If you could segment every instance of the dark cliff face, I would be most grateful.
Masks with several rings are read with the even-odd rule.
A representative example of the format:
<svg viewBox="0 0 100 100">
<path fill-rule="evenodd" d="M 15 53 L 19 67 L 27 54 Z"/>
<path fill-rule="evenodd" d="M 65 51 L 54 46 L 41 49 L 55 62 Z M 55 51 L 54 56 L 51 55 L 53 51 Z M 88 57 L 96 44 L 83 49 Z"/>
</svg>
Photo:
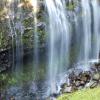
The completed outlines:
<svg viewBox="0 0 100 100">
<path fill-rule="evenodd" d="M 10 57 L 9 52 L 9 50 L 4 50 L 6 51 L 0 52 L 0 72 L 2 72 L 6 70 L 10 67 L 11 67 L 11 62 L 9 58 Z"/>
</svg>

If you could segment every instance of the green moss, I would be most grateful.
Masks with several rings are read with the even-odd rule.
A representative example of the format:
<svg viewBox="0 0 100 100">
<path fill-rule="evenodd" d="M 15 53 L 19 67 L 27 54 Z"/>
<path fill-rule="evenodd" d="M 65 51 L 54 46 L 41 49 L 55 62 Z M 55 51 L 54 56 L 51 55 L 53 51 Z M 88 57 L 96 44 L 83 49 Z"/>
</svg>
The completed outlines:
<svg viewBox="0 0 100 100">
<path fill-rule="evenodd" d="M 98 88 L 91 89 L 87 89 L 81 90 L 71 94 L 64 94 L 57 98 L 59 99 L 56 100 L 100 100 L 100 87 L 96 87 Z"/>
<path fill-rule="evenodd" d="M 31 80 L 34 80 L 34 77 L 36 77 L 34 76 L 34 73 L 32 73 L 30 74 L 30 72 L 27 72 L 27 73 L 21 73 L 20 75 L 17 73 L 18 75 L 15 75 L 15 74 L 9 74 L 7 73 L 7 74 L 2 74 L 0 75 L 0 89 L 5 89 L 6 87 L 9 87 L 9 86 L 14 86 L 19 84 L 23 82 L 27 82 Z M 18 75 L 19 75 L 19 76 Z"/>
<path fill-rule="evenodd" d="M 78 4 L 74 3 L 70 2 L 71 3 L 66 4 L 67 9 L 73 11 L 77 5 Z"/>
</svg>

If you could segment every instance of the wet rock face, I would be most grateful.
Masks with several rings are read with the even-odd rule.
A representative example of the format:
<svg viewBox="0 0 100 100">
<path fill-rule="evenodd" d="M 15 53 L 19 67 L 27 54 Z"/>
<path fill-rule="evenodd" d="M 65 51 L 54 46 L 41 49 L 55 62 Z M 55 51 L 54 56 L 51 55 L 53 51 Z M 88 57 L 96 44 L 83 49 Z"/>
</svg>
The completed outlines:
<svg viewBox="0 0 100 100">
<path fill-rule="evenodd" d="M 9 52 L 7 51 L 3 52 L 0 52 L 0 72 L 2 72 L 6 70 L 10 67 L 11 67 L 11 63 L 9 61 Z"/>
<path fill-rule="evenodd" d="M 100 79 L 100 73 L 94 73 L 92 77 L 93 80 L 95 81 L 99 81 Z"/>
<path fill-rule="evenodd" d="M 97 71 L 100 71 L 100 61 L 99 63 L 95 63 L 94 66 L 96 70 L 97 68 Z"/>
</svg>

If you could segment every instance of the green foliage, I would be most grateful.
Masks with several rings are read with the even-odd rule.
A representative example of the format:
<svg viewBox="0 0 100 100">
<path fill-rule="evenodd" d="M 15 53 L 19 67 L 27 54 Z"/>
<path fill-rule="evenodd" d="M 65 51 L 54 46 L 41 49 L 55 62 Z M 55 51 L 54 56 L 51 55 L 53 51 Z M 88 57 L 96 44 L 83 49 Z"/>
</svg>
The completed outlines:
<svg viewBox="0 0 100 100">
<path fill-rule="evenodd" d="M 34 19 L 30 17 L 28 18 L 27 18 L 23 20 L 23 24 L 25 28 L 31 27 L 35 28 L 33 27 L 34 25 Z"/>
<path fill-rule="evenodd" d="M 5 74 L 1 74 L 0 76 L 0 80 L 5 80 L 7 78 L 7 74 L 3 75 Z"/>
<path fill-rule="evenodd" d="M 92 89 L 88 89 L 80 90 L 74 93 L 66 94 L 64 94 L 57 98 L 59 99 L 56 100 L 100 100 L 100 87 L 99 87 Z"/>
<path fill-rule="evenodd" d="M 9 47 L 10 41 L 10 37 L 8 36 L 9 34 L 8 35 L 9 29 L 6 23 L 4 22 L 6 21 L 2 22 L 1 21 L 0 28 L 0 49 L 3 48 L 1 49 L 8 48 Z"/>
<path fill-rule="evenodd" d="M 32 48 L 33 46 L 33 37 L 34 31 L 32 29 L 28 30 L 29 29 L 25 30 L 24 34 L 23 35 L 23 44 L 25 48 Z"/>
<path fill-rule="evenodd" d="M 46 39 L 46 33 L 44 29 L 42 30 L 38 30 L 39 35 L 38 33 L 39 38 L 39 42 L 41 46 L 42 45 L 45 43 Z"/>
<path fill-rule="evenodd" d="M 19 6 L 18 8 L 16 4 L 16 8 L 15 6 L 14 10 L 16 14 L 17 15 L 13 18 L 15 19 L 9 19 L 9 16 L 7 16 L 8 12 L 9 9 L 8 9 L 6 5 L 4 7 L 4 4 L 7 4 L 7 1 L 6 0 L 2 1 L 2 4 L 0 8 L 0 50 L 3 49 L 7 49 L 8 47 L 11 48 L 11 47 L 15 48 L 16 46 L 16 38 L 14 33 L 13 39 L 12 41 L 12 36 L 8 34 L 11 32 L 11 30 L 12 29 L 12 32 L 16 32 L 17 36 L 21 37 L 20 36 L 21 34 L 20 29 L 19 31 L 16 27 L 16 22 L 17 24 L 20 20 L 21 21 L 23 26 L 25 30 L 24 29 L 23 38 L 22 36 L 23 41 L 22 41 L 25 48 L 33 48 L 34 40 L 34 14 L 32 5 L 29 2 L 29 0 L 21 0 L 21 5 L 22 3 L 21 9 L 22 15 L 21 13 L 22 18 L 21 20 L 19 14 L 17 14 L 20 8 Z M 40 9 L 37 13 L 36 15 L 37 17 L 38 23 L 41 22 L 45 21 L 45 16 L 44 18 L 45 14 L 44 15 L 45 11 L 45 7 L 42 5 L 40 5 Z M 40 30 L 36 33 L 38 33 L 39 41 L 40 46 L 44 43 L 46 38 L 45 32 L 44 30 Z M 11 29 L 10 29 L 9 22 L 10 20 L 11 27 Z"/>
<path fill-rule="evenodd" d="M 13 76 L 12 78 L 8 80 L 8 84 L 11 85 L 13 85 L 17 83 L 17 81 Z"/>
<path fill-rule="evenodd" d="M 11 77 L 7 74 L 1 74 L 0 77 L 0 89 L 2 89 L 3 87 L 3 89 L 7 87 L 7 86 L 14 85 L 18 82 L 17 81 L 14 77 Z"/>
</svg>

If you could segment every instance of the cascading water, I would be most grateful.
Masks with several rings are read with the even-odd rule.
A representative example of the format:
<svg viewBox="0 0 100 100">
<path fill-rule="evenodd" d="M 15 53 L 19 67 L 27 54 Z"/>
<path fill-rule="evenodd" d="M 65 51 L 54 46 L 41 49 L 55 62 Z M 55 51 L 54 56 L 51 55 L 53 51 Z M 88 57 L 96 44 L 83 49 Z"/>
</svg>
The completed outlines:
<svg viewBox="0 0 100 100">
<path fill-rule="evenodd" d="M 23 57 L 22 59 L 23 53 L 23 42 L 22 37 L 24 32 L 24 28 L 22 22 L 23 19 L 22 14 L 22 10 L 20 6 L 19 5 L 21 4 L 21 0 L 16 0 L 17 4 L 17 11 L 18 23 L 17 21 L 15 25 L 17 32 L 15 33 L 17 33 L 15 37 L 16 39 L 16 69 L 17 67 L 19 72 L 22 71 L 23 61 Z"/>
<path fill-rule="evenodd" d="M 57 89 L 56 88 L 56 79 L 57 75 L 63 73 L 67 67 L 68 66 L 69 54 L 69 49 L 70 39 L 69 24 L 66 18 L 65 3 L 65 1 L 63 0 L 46 0 L 46 4 L 49 18 L 49 32 L 48 30 L 49 36 L 48 34 L 49 38 L 49 54 L 48 69 L 49 81 L 51 90 L 50 88 L 50 92 L 52 93 L 55 93 Z"/>
<path fill-rule="evenodd" d="M 99 22 L 100 16 L 98 13 L 98 9 L 100 9 L 99 2 L 98 4 L 98 0 L 82 0 L 80 1 L 81 3 L 81 7 L 82 17 L 79 17 L 79 15 L 76 15 L 75 18 L 75 27 L 77 34 L 76 33 L 77 44 L 79 49 L 77 50 L 81 51 L 76 55 L 78 55 L 78 59 L 77 62 L 79 62 L 84 61 L 82 62 L 87 63 L 89 60 L 94 59 L 98 59 L 98 57 L 100 49 L 100 42 L 98 38 L 100 37 L 100 32 L 99 34 L 100 30 L 99 31 L 100 24 L 97 22 Z M 82 69 L 87 69 L 89 68 L 85 64 L 85 68 Z M 80 20 L 81 18 L 81 22 Z"/>
<path fill-rule="evenodd" d="M 34 60 L 31 66 L 32 66 L 33 70 L 29 72 L 34 72 L 35 78 L 30 81 L 34 81 L 32 85 L 32 96 L 33 91 L 38 92 L 35 94 L 39 95 L 43 93 L 40 91 L 45 92 L 44 87 L 45 87 L 43 82 L 45 81 L 44 77 L 47 77 L 49 86 L 50 87 L 49 91 L 45 91 L 51 93 L 57 93 L 57 81 L 59 81 L 58 76 L 62 75 L 61 78 L 62 80 L 63 76 L 64 78 L 63 73 L 66 72 L 68 67 L 74 63 L 83 61 L 82 65 L 78 67 L 83 67 L 83 70 L 89 67 L 84 64 L 85 63 L 86 63 L 92 59 L 98 59 L 98 57 L 100 50 L 100 39 L 99 41 L 100 35 L 100 23 L 99 25 L 100 16 L 99 12 L 100 8 L 99 0 L 45 0 L 48 15 L 47 26 L 47 32 L 46 32 L 48 36 L 47 39 L 47 43 L 43 43 L 48 45 L 48 52 L 47 50 L 48 56 L 47 75 L 45 74 L 44 66 L 42 71 L 39 71 L 42 69 L 42 65 L 39 66 L 41 57 L 40 53 L 40 48 L 39 48 L 41 40 L 39 40 L 41 37 L 39 32 L 38 27 L 37 22 L 38 24 L 40 20 L 36 17 L 39 17 L 41 20 L 40 16 L 42 13 L 40 12 L 42 11 L 38 12 L 39 2 L 38 0 L 6 0 L 3 6 L 5 6 L 6 12 L 7 10 L 7 15 L 5 19 L 7 19 L 10 32 L 9 33 L 12 39 L 12 53 L 13 71 L 17 73 L 19 76 L 18 72 L 24 71 L 25 70 L 21 69 L 23 65 L 23 51 L 27 49 L 23 47 L 23 43 L 24 33 L 26 34 L 29 32 L 30 34 L 27 35 L 28 39 L 25 38 L 25 43 L 29 39 L 30 41 L 30 38 L 34 37 L 33 41 L 34 41 L 33 45 L 34 51 L 33 50 L 34 54 L 33 53 Z M 33 21 L 31 24 L 29 23 L 34 31 L 32 36 L 29 35 L 31 34 L 30 30 L 27 30 L 27 25 L 24 27 L 23 21 L 27 22 L 26 20 L 27 16 L 29 19 L 27 20 L 30 20 L 30 15 Z M 77 2 L 76 7 L 79 3 L 80 6 L 78 14 L 76 13 L 74 8 L 72 7 L 76 6 L 73 4 Z M 27 9 L 24 9 L 25 6 L 29 6 L 27 14 L 22 13 L 22 12 Z M 40 83 L 38 86 L 38 81 L 43 84 L 41 87 L 43 86 L 43 90 L 42 87 L 40 90 Z M 72 61 L 71 56 L 75 59 L 75 62 L 70 61 L 71 59 Z M 1 40 L 2 40 L 3 33 L 1 31 Z M 73 18 L 73 14 L 74 15 L 75 23 L 72 18 Z M 23 6 L 22 8 L 21 6 L 21 2 Z M 42 77 L 41 73 L 44 73 Z M 0 44 L 1 45 L 2 45 L 2 41 Z M 44 30 L 42 33 L 44 32 L 44 34 L 45 34 Z M 77 67 L 78 63 L 77 65 L 74 67 Z M 32 77 L 32 73 L 30 73 L 31 75 Z M 29 81 L 28 79 L 28 83 L 30 83 Z M 40 73 L 40 76 L 39 75 L 38 73 Z M 68 2 L 68 4 L 65 3 Z M 25 18 L 22 17 L 25 16 Z M 40 78 L 41 75 L 42 78 Z M 40 98 L 42 98 L 41 95 Z M 39 16 L 38 13 L 40 14 Z M 34 26 L 33 24 L 34 21 Z M 46 36 L 42 37 L 43 38 Z M 75 52 L 73 51 L 76 50 Z M 45 62 L 46 64 L 46 59 Z M 28 68 L 29 70 L 29 65 Z M 35 82 L 35 87 L 34 85 Z M 30 93 L 25 93 L 28 94 Z M 45 94 L 44 92 L 43 95 Z"/>
<path fill-rule="evenodd" d="M 89 59 L 97 59 L 98 57 L 100 45 L 100 43 L 99 39 L 98 39 L 100 35 L 99 30 L 99 26 L 100 26 L 98 22 L 99 22 L 100 17 L 97 11 L 98 11 L 99 8 L 100 10 L 98 3 L 98 1 L 96 0 L 90 0 L 92 1 L 88 0 L 83 0 L 81 1 L 82 9 L 82 15 L 83 31 L 83 35 L 82 35 L 84 39 L 83 40 L 82 44 L 83 46 L 81 48 L 81 52 L 82 50 L 80 57 L 82 61 L 83 59 L 86 63 Z"/>
<path fill-rule="evenodd" d="M 15 69 L 15 71 L 20 72 L 22 67 L 22 62 L 23 62 L 22 58 L 23 54 L 23 46 L 22 37 L 24 30 L 22 23 L 21 24 L 22 18 L 22 13 L 21 9 L 19 5 L 21 3 L 20 0 L 17 0 L 13 2 L 12 0 L 8 0 L 8 6 L 7 4 L 8 10 L 8 14 L 7 15 L 9 18 L 8 17 L 9 21 L 8 21 L 10 28 L 10 34 L 12 38 L 12 54 L 13 58 L 12 56 L 13 62 L 12 61 L 13 65 L 13 69 Z M 16 49 L 13 48 L 15 48 L 14 45 L 14 41 L 15 39 Z M 17 19 L 16 21 L 14 20 Z M 16 63 L 15 61 L 16 59 Z M 17 7 L 14 7 L 15 6 Z"/>
<path fill-rule="evenodd" d="M 94 25 L 93 26 L 93 43 L 94 41 L 92 49 L 93 51 L 93 58 L 98 59 L 98 55 L 100 51 L 100 38 L 99 40 L 100 34 L 100 28 L 99 30 L 100 26 L 100 22 L 99 24 L 100 17 L 100 13 L 99 15 L 98 10 L 100 10 L 100 6 L 99 5 L 98 0 L 92 0 L 93 14 L 94 15 L 93 18 Z"/>
<path fill-rule="evenodd" d="M 12 68 L 14 68 L 15 62 L 15 52 L 13 46 L 14 48 L 14 36 L 12 26 L 12 22 L 13 18 L 11 16 L 11 10 L 10 9 L 11 5 L 11 1 L 8 1 L 8 12 L 7 16 L 9 20 L 8 21 L 9 28 L 10 30 L 10 34 L 12 38 Z"/>
<path fill-rule="evenodd" d="M 39 62 L 39 51 L 38 47 L 40 46 L 38 46 L 39 40 L 37 26 L 38 21 L 37 17 L 38 7 L 38 1 L 36 0 L 32 0 L 30 1 L 33 7 L 33 11 L 34 21 L 34 47 L 33 45 L 34 49 L 34 52 L 33 50 L 34 55 L 33 59 L 34 57 L 34 62 L 33 66 L 34 64 L 34 69 L 36 73 L 35 74 L 37 75 L 38 66 Z"/>
<path fill-rule="evenodd" d="M 90 0 L 83 0 L 81 1 L 82 7 L 82 13 L 83 11 L 82 15 L 83 29 L 83 34 L 84 32 L 83 36 L 84 40 L 83 38 L 83 46 L 81 50 L 83 49 L 83 53 L 80 54 L 84 54 L 83 55 L 82 59 L 86 62 L 88 61 L 90 56 L 91 50 L 91 34 L 92 36 L 91 31 L 91 13 L 90 4 Z"/>
<path fill-rule="evenodd" d="M 75 39 L 76 37 L 76 41 L 75 43 L 77 44 L 74 44 L 76 48 L 76 50 L 80 52 L 77 52 L 77 57 L 78 58 L 74 58 L 78 60 L 76 60 L 76 63 L 80 63 L 81 61 L 84 62 L 85 66 L 84 64 L 85 67 L 82 69 L 87 70 L 88 68 L 88 64 L 86 63 L 90 60 L 91 56 L 92 46 L 91 48 L 92 40 L 92 27 L 91 29 L 92 20 L 91 15 L 92 15 L 91 11 L 90 0 L 83 0 L 79 1 L 77 0 L 77 4 L 78 3 L 80 2 L 81 8 L 77 8 L 80 9 L 81 9 L 81 17 L 78 13 L 78 16 L 76 13 L 74 17 L 75 21 L 75 26 L 76 34 Z"/>
</svg>

